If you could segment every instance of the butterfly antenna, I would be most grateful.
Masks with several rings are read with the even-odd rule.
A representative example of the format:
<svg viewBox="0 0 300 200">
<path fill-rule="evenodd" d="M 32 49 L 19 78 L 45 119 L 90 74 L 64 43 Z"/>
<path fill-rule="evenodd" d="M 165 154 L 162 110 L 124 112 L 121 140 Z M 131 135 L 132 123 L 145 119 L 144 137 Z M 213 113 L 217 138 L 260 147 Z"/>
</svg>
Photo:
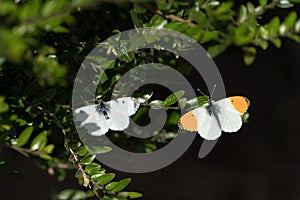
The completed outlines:
<svg viewBox="0 0 300 200">
<path fill-rule="evenodd" d="M 200 89 L 196 89 L 204 96 L 206 96 Z"/>
</svg>

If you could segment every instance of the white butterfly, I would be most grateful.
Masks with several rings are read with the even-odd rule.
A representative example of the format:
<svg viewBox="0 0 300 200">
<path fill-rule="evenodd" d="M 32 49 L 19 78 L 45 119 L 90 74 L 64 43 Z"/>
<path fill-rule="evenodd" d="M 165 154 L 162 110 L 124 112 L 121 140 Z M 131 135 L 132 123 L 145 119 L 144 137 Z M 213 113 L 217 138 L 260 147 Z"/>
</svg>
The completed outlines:
<svg viewBox="0 0 300 200">
<path fill-rule="evenodd" d="M 221 131 L 228 132 L 236 132 L 241 128 L 242 124 L 242 120 L 241 115 L 245 113 L 248 108 L 250 103 L 248 99 L 244 97 L 240 96 L 233 96 L 215 102 L 211 100 L 207 103 L 185 114 L 180 118 L 179 123 L 179 127 L 185 130 L 190 131 L 198 131 L 201 137 L 208 140 L 214 140 L 221 136 Z"/>
<path fill-rule="evenodd" d="M 106 102 L 101 101 L 100 104 L 89 105 L 79 108 L 74 111 L 75 122 L 80 122 L 80 128 L 84 128 L 87 129 L 88 133 L 95 136 L 100 136 L 105 134 L 109 129 L 117 131 L 121 131 L 126 129 L 129 125 L 129 116 L 134 115 L 139 108 L 140 104 L 136 99 L 129 97 L 123 97 L 117 99 Z"/>
</svg>

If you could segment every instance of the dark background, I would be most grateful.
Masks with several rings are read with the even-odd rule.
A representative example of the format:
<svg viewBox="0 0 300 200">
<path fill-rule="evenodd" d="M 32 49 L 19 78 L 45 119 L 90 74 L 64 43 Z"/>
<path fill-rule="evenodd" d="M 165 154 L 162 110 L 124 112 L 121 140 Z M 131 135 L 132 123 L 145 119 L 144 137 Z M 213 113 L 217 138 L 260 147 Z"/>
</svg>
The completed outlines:
<svg viewBox="0 0 300 200">
<path fill-rule="evenodd" d="M 276 49 L 272 44 L 267 51 L 259 51 L 255 63 L 247 68 L 243 63 L 241 49 L 232 47 L 214 60 L 223 77 L 228 96 L 235 95 L 245 95 L 250 99 L 251 103 L 249 110 L 250 116 L 250 123 L 244 124 L 241 130 L 233 134 L 223 134 L 214 148 L 205 159 L 198 159 L 198 153 L 202 140 L 198 135 L 192 145 L 182 157 L 166 168 L 153 172 L 141 174 L 130 174 L 107 169 L 117 174 L 116 180 L 125 177 L 131 177 L 132 181 L 127 190 L 136 190 L 143 193 L 143 199 L 173 199 L 236 200 L 234 199 L 255 200 L 265 199 L 276 200 L 286 199 L 291 200 L 300 199 L 300 148 L 300 132 L 298 128 L 299 123 L 300 103 L 299 83 L 300 73 L 300 45 L 285 38 L 281 49 Z M 45 199 L 63 189 L 72 187 L 80 188 L 76 182 L 73 172 L 69 172 L 66 182 L 58 183 L 55 178 L 38 169 L 33 160 L 18 156 L 13 163 L 15 167 L 21 171 L 22 178 L 16 178 L 0 173 L 0 193 L 10 199 L 25 199 L 38 200 Z"/>
</svg>

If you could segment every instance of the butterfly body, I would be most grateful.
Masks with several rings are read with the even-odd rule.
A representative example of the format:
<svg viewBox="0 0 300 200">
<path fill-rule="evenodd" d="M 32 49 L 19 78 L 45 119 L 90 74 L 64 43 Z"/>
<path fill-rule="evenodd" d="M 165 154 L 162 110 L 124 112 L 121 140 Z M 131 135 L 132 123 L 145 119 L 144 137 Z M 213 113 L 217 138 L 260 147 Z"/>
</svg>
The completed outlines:
<svg viewBox="0 0 300 200">
<path fill-rule="evenodd" d="M 250 103 L 248 99 L 244 97 L 240 96 L 233 96 L 215 102 L 215 101 L 209 99 L 207 103 L 185 114 L 180 118 L 179 123 L 179 127 L 185 130 L 190 131 L 198 131 L 200 136 L 208 140 L 214 140 L 221 136 L 221 131 L 228 132 L 236 132 L 241 128 L 242 124 L 242 120 L 241 115 L 246 112 Z"/>
</svg>

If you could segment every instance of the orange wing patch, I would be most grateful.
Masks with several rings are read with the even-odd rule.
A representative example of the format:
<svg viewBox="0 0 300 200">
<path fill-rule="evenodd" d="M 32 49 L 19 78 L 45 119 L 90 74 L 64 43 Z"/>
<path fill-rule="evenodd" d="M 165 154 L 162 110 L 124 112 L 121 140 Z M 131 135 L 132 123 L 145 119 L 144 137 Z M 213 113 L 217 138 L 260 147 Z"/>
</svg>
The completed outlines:
<svg viewBox="0 0 300 200">
<path fill-rule="evenodd" d="M 191 111 L 187 113 L 182 116 L 179 121 L 178 126 L 183 129 L 189 131 L 197 131 L 198 129 L 198 122 L 194 114 L 193 115 L 193 111 Z"/>
<path fill-rule="evenodd" d="M 231 102 L 231 103 L 234 107 L 240 114 L 244 114 L 247 110 L 250 104 L 250 102 L 246 97 L 238 96 L 233 96 L 228 98 Z"/>
</svg>

